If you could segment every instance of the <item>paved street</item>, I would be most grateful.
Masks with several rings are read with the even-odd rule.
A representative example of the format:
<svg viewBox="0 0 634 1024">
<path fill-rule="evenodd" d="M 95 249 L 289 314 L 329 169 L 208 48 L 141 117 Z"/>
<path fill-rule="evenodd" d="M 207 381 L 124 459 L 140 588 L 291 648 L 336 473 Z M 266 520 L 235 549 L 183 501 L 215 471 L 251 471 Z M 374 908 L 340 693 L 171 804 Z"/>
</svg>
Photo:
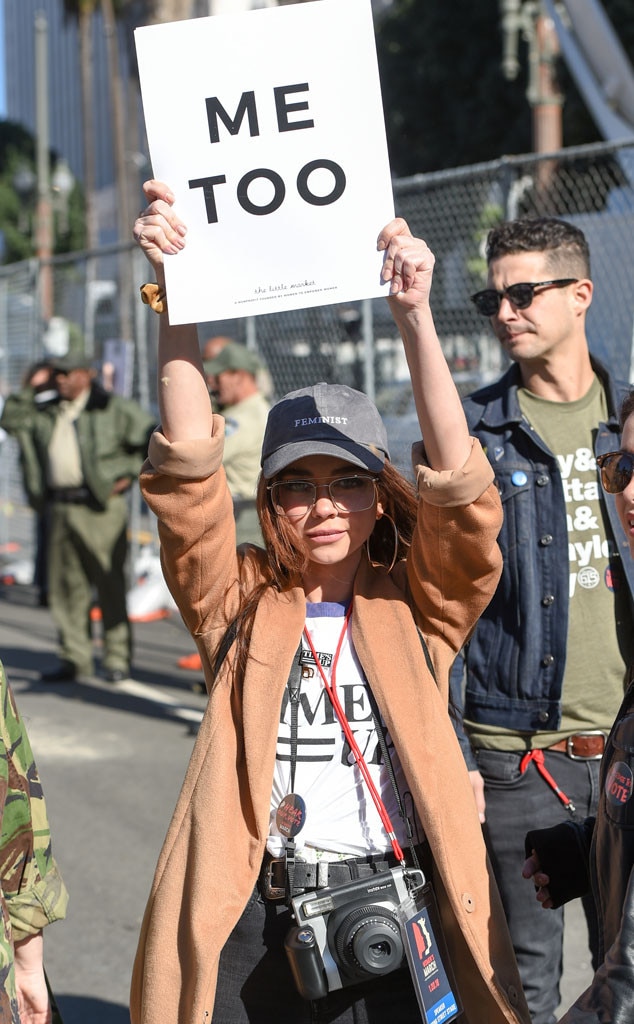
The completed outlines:
<svg viewBox="0 0 634 1024">
<path fill-rule="evenodd" d="M 68 917 L 45 931 L 45 958 L 50 979 L 66 1024 L 127 1024 L 130 974 L 140 924 L 156 861 L 194 741 L 187 720 L 200 719 L 205 699 L 190 689 L 198 677 L 176 668 L 177 657 L 194 649 L 179 619 L 135 625 L 135 682 L 113 686 L 100 682 L 46 686 L 37 681 L 38 672 L 47 667 L 54 649 L 54 630 L 48 611 L 34 607 L 30 588 L 12 587 L 0 592 L 0 653 L 28 729 L 45 790 L 53 834 L 53 847 L 71 895 Z"/>
<path fill-rule="evenodd" d="M 128 1024 L 128 995 L 131 969 L 140 924 L 156 860 L 177 796 L 193 744 L 189 723 L 201 717 L 205 698 L 191 689 L 198 676 L 176 668 L 177 657 L 194 649 L 177 615 L 154 623 L 135 624 L 134 680 L 111 686 L 96 678 L 86 683 L 46 686 L 38 682 L 38 674 L 51 663 L 55 633 L 48 611 L 37 607 L 30 587 L 0 587 L 0 653 L 27 725 L 45 790 L 52 827 L 54 850 L 71 894 L 68 917 L 45 931 L 45 958 L 50 979 L 66 1024 Z M 569 915 L 563 1000 L 566 1007 L 588 982 L 590 962 L 584 946 L 584 923 L 575 907 Z"/>
</svg>

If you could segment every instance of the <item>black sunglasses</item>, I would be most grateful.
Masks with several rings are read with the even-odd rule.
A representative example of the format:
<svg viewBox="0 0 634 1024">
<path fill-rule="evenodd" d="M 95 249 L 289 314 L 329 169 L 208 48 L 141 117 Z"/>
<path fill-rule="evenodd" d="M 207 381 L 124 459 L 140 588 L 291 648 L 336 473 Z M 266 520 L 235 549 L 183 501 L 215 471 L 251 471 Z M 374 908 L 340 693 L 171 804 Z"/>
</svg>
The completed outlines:
<svg viewBox="0 0 634 1024">
<path fill-rule="evenodd" d="M 493 316 L 498 313 L 502 299 L 506 297 L 516 309 L 527 309 L 533 301 L 535 289 L 551 287 L 561 288 L 576 282 L 577 278 L 563 278 L 534 283 L 522 282 L 511 285 L 500 291 L 493 289 L 485 289 L 472 295 L 471 300 L 480 314 L 487 317 Z"/>
<path fill-rule="evenodd" d="M 630 482 L 634 473 L 634 454 L 626 451 L 617 451 L 598 456 L 596 461 L 600 469 L 602 486 L 607 493 L 614 494 L 622 493 Z"/>
</svg>

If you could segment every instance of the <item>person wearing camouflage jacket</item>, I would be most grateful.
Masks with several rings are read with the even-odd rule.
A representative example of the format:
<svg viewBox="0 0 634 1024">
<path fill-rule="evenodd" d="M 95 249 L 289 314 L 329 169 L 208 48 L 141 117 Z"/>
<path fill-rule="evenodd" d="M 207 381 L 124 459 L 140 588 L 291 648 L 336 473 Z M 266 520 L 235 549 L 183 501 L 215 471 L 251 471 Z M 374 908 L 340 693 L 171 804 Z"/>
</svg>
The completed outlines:
<svg viewBox="0 0 634 1024">
<path fill-rule="evenodd" d="M 0 662 L 0 916 L 0 1021 L 7 1024 L 29 1024 L 48 1020 L 49 1000 L 44 972 L 42 931 L 45 925 L 65 917 L 68 894 L 51 851 L 51 836 L 40 779 L 24 724 L 19 714 L 3 666 Z"/>
</svg>

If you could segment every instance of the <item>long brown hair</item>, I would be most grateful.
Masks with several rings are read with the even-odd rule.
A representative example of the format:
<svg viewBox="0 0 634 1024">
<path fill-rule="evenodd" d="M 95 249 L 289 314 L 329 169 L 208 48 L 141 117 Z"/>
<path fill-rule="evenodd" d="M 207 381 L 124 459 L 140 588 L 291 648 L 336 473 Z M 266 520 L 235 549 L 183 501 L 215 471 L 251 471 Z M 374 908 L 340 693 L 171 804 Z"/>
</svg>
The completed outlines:
<svg viewBox="0 0 634 1024">
<path fill-rule="evenodd" d="M 270 587 L 282 592 L 300 584 L 302 576 L 308 565 L 308 551 L 287 519 L 276 514 L 271 503 L 269 487 L 271 482 L 260 475 L 256 495 L 256 505 L 267 556 L 267 563 L 264 570 L 265 578 L 254 588 L 242 596 L 237 614 L 230 628 L 236 634 L 237 668 L 242 674 L 246 665 L 255 612 L 262 594 Z M 378 499 L 387 515 L 377 520 L 369 540 L 369 551 L 373 563 L 390 567 L 394 561 L 394 550 L 397 543 L 396 561 L 405 558 L 411 542 L 416 520 L 418 500 L 415 487 L 387 460 L 377 479 Z M 396 537 L 392 526 L 386 516 L 390 516 L 396 527 Z"/>
</svg>

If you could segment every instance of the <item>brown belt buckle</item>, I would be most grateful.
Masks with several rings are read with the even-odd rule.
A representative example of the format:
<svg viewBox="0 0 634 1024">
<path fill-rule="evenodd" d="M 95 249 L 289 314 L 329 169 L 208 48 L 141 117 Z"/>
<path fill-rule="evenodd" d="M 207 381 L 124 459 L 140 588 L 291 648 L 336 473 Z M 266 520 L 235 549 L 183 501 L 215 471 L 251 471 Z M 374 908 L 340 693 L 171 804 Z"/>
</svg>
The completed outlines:
<svg viewBox="0 0 634 1024">
<path fill-rule="evenodd" d="M 273 885 L 273 874 L 274 866 L 279 865 L 283 865 L 283 876 L 285 880 L 286 868 L 286 857 L 274 858 L 267 853 L 260 876 L 260 882 L 262 894 L 266 899 L 273 900 L 281 900 L 285 898 L 286 894 L 286 885 L 280 886 Z"/>
<path fill-rule="evenodd" d="M 605 747 L 606 736 L 602 730 L 590 730 L 577 733 L 567 738 L 567 747 L 566 752 L 569 757 L 574 760 L 586 761 L 591 760 L 598 760 L 602 758 Z M 586 756 L 578 755 L 573 752 L 574 742 L 577 737 L 591 737 L 594 736 L 600 736 L 603 740 L 603 748 L 601 753 Z"/>
</svg>

